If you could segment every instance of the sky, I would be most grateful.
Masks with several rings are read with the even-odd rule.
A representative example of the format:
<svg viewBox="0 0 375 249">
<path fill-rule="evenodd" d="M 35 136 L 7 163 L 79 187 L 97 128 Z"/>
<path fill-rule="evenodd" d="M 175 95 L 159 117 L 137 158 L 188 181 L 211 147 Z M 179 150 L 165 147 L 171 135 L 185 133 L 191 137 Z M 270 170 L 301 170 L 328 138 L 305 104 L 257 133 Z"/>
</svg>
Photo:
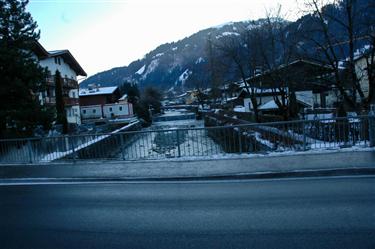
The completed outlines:
<svg viewBox="0 0 375 249">
<path fill-rule="evenodd" d="M 296 0 L 162 0 L 30 0 L 27 9 L 38 24 L 41 34 L 40 43 L 48 50 L 69 49 L 74 56 L 89 76 L 115 67 L 126 66 L 133 61 L 141 58 L 150 51 L 162 44 L 180 40 L 200 30 L 232 21 L 253 20 L 264 17 L 267 9 L 277 8 L 279 3 L 290 21 L 297 18 L 297 5 Z"/>
</svg>

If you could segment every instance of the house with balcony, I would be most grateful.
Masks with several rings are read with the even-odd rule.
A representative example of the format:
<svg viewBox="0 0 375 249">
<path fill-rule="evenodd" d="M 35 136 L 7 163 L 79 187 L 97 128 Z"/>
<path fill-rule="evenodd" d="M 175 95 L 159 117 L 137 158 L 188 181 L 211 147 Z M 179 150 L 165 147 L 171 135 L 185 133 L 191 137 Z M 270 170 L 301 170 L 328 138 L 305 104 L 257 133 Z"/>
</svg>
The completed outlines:
<svg viewBox="0 0 375 249">
<path fill-rule="evenodd" d="M 62 77 L 63 87 L 62 91 L 63 93 L 63 98 L 65 106 L 67 120 L 69 124 L 81 124 L 79 100 L 79 87 L 77 79 L 78 76 L 87 76 L 86 72 L 85 72 L 77 61 L 70 52 L 69 50 L 58 50 L 54 51 L 48 51 L 48 56 L 40 59 L 39 63 L 42 67 L 46 68 L 48 72 L 48 76 L 46 80 L 46 88 L 45 92 L 41 93 L 40 99 L 42 104 L 51 105 L 56 105 L 55 86 L 55 76 L 56 70 L 60 72 Z"/>
<path fill-rule="evenodd" d="M 65 106 L 67 120 L 70 125 L 77 125 L 81 123 L 79 100 L 79 87 L 77 77 L 80 76 L 87 76 L 87 75 L 80 65 L 70 52 L 69 50 L 46 51 L 40 43 L 35 42 L 33 48 L 34 55 L 38 61 L 40 66 L 47 69 L 48 75 L 46 79 L 46 88 L 44 92 L 39 93 L 39 100 L 42 105 L 55 106 L 56 104 L 55 87 L 56 89 L 55 80 L 55 75 L 56 71 L 59 71 L 62 77 L 62 86 L 63 98 Z"/>
</svg>

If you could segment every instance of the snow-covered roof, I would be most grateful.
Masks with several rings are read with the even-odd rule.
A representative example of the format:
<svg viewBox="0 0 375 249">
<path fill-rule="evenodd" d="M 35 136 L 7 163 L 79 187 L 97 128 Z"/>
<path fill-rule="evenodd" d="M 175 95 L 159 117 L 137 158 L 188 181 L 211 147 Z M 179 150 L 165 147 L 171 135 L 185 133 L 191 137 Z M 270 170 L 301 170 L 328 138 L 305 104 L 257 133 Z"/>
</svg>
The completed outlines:
<svg viewBox="0 0 375 249">
<path fill-rule="evenodd" d="M 309 106 L 312 107 L 314 102 L 313 99 L 313 93 L 310 91 L 299 91 L 301 92 L 296 92 L 296 97 L 297 101 L 304 103 L 304 104 Z"/>
<path fill-rule="evenodd" d="M 125 94 L 119 99 L 119 101 L 123 101 L 127 100 L 128 96 L 129 95 Z"/>
<path fill-rule="evenodd" d="M 113 94 L 114 92 L 118 87 L 116 86 L 114 87 L 99 87 L 91 89 L 80 89 L 79 91 L 79 95 L 80 97 L 83 96 L 102 95 L 104 95 Z"/>
<path fill-rule="evenodd" d="M 48 51 L 48 57 L 54 57 L 59 56 L 63 57 L 64 61 L 71 66 L 71 68 L 75 71 L 77 75 L 86 76 L 88 75 L 86 73 L 77 61 L 70 52 L 69 50 L 54 50 L 52 51 Z"/>
<path fill-rule="evenodd" d="M 271 110 L 278 109 L 278 107 L 274 100 L 270 100 L 272 101 L 269 101 L 262 105 L 257 109 L 261 110 Z"/>
<path fill-rule="evenodd" d="M 306 91 L 307 92 L 296 92 L 296 98 L 297 100 L 300 104 L 312 107 L 313 105 L 313 97 L 311 92 L 311 94 Z M 274 100 L 270 100 L 272 101 L 269 101 L 259 107 L 259 110 L 271 110 L 278 109 L 278 107 L 275 101 Z"/>
<path fill-rule="evenodd" d="M 280 91 L 280 89 L 278 88 L 254 88 L 248 87 L 251 89 L 257 94 L 260 94 L 264 93 L 262 94 L 273 93 L 279 93 Z M 247 90 L 244 85 L 244 83 L 239 86 L 244 88 L 241 91 L 247 92 Z M 288 88 L 286 87 L 284 87 L 284 89 L 286 92 Z"/>
</svg>

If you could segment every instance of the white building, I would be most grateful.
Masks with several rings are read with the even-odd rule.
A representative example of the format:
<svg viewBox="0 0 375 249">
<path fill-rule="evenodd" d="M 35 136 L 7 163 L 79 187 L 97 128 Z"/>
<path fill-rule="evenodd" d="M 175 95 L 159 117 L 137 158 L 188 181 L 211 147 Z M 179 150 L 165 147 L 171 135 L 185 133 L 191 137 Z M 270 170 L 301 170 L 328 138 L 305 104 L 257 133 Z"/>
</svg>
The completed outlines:
<svg viewBox="0 0 375 249">
<path fill-rule="evenodd" d="M 119 87 L 102 87 L 92 86 L 88 89 L 80 89 L 79 95 L 80 99 L 81 116 L 83 120 L 90 122 L 90 120 L 99 119 L 122 119 L 131 118 L 134 116 L 132 104 L 128 102 L 128 98 L 126 94 L 119 98 L 120 94 L 118 88 Z"/>
<path fill-rule="evenodd" d="M 39 56 L 39 64 L 48 70 L 49 75 L 47 78 L 47 88 L 45 92 L 41 93 L 39 97 L 42 104 L 51 105 L 56 105 L 55 86 L 55 78 L 56 70 L 60 72 L 63 82 L 63 98 L 65 106 L 67 120 L 69 124 L 81 124 L 79 100 L 79 96 L 77 76 L 87 76 L 86 72 L 82 68 L 73 56 L 68 50 L 59 50 L 55 51 L 49 51 Z M 44 49 L 39 43 L 40 49 Z"/>
</svg>

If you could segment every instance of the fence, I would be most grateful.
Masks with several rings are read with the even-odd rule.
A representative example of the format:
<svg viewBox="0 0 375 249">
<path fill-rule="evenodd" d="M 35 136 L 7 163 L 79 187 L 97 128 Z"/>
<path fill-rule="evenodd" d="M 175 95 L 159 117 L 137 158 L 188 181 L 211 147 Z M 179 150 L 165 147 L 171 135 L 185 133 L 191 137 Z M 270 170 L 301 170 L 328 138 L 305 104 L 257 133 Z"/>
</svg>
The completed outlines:
<svg viewBox="0 0 375 249">
<path fill-rule="evenodd" d="M 374 116 L 358 116 L 354 118 L 344 118 L 279 122 L 218 127 L 192 128 L 165 130 L 128 131 L 107 134 L 79 135 L 41 138 L 0 140 L 0 163 L 39 163 L 57 161 L 63 161 L 74 162 L 78 160 L 128 160 L 159 159 L 183 157 L 201 157 L 228 154 L 241 154 L 332 149 L 357 146 L 370 147 L 370 136 L 374 137 L 373 133 L 375 122 Z"/>
</svg>

